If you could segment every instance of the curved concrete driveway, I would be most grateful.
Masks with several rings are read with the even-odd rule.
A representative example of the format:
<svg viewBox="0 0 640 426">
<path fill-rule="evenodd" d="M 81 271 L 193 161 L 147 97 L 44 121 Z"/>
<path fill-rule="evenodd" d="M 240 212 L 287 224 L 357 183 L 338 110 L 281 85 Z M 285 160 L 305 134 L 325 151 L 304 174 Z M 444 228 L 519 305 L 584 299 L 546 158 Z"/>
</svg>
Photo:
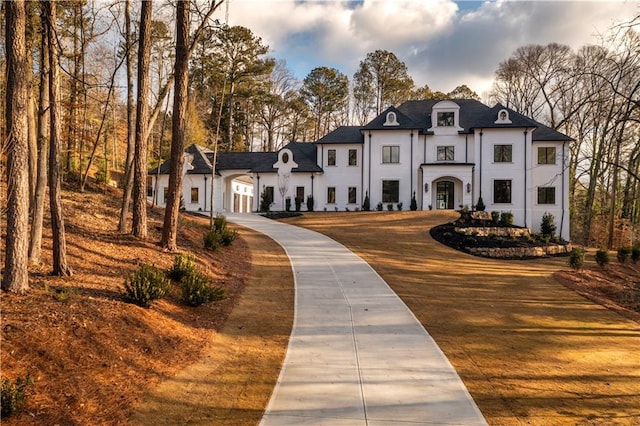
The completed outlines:
<svg viewBox="0 0 640 426">
<path fill-rule="evenodd" d="M 413 424 L 436 425 L 486 425 L 484 419 L 456 372 L 433 340 L 401 300 L 369 265 L 342 245 L 318 233 L 249 214 L 228 214 L 228 220 L 266 234 L 282 246 L 290 258 L 296 286 L 296 300 L 294 324 L 284 365 L 261 424 L 265 426 L 276 425 L 403 425 Z"/>
</svg>

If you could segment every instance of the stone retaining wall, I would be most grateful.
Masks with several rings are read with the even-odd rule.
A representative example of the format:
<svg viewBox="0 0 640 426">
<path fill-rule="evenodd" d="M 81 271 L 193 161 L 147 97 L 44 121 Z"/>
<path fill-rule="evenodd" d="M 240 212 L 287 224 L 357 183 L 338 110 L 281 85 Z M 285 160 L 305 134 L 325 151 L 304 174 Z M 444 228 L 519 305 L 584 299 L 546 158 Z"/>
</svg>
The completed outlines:
<svg viewBox="0 0 640 426">
<path fill-rule="evenodd" d="M 572 244 L 568 244 L 564 245 L 554 245 L 534 247 L 497 248 L 467 248 L 472 254 L 492 258 L 516 258 L 539 257 L 550 255 L 566 254 L 571 252 L 572 248 Z"/>
<path fill-rule="evenodd" d="M 505 236 L 516 237 L 527 236 L 531 234 L 530 229 L 526 228 L 497 227 L 454 227 L 455 232 L 468 236 L 477 236 L 486 237 L 492 234 L 499 236 Z"/>
</svg>

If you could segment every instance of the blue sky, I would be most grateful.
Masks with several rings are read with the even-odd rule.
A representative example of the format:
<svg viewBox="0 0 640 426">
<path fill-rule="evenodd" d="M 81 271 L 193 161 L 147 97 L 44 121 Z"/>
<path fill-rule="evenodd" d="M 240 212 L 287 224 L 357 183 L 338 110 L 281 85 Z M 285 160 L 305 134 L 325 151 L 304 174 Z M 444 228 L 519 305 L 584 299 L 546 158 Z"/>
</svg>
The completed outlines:
<svg viewBox="0 0 640 426">
<path fill-rule="evenodd" d="M 493 1 L 413 0 L 308 1 L 292 0 L 229 0 L 229 24 L 247 26 L 270 47 L 272 57 L 286 60 L 288 66 L 299 79 L 303 79 L 315 66 L 329 66 L 337 68 L 351 79 L 359 63 L 369 52 L 379 49 L 392 51 L 407 64 L 409 71 L 417 85 L 428 84 L 432 90 L 450 91 L 460 84 L 466 84 L 481 95 L 489 90 L 494 72 L 500 62 L 508 58 L 518 47 L 528 44 L 547 44 L 551 42 L 566 44 L 576 49 L 583 45 L 600 43 L 598 36 L 603 34 L 614 24 L 629 21 L 633 16 L 640 15 L 640 3 L 633 1 L 526 1 L 504 0 Z"/>
</svg>

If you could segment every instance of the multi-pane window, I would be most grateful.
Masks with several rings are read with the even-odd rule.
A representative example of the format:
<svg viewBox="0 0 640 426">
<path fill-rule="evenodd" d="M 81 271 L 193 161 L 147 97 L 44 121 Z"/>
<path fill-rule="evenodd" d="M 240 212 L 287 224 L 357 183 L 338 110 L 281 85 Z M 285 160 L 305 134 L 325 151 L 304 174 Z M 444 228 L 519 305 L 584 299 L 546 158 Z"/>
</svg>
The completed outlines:
<svg viewBox="0 0 640 426">
<path fill-rule="evenodd" d="M 328 150 L 327 165 L 330 166 L 335 166 L 336 164 L 336 150 L 334 149 L 330 149 Z"/>
<path fill-rule="evenodd" d="M 399 180 L 382 180 L 382 202 L 387 203 L 397 203 L 399 200 Z"/>
<path fill-rule="evenodd" d="M 538 164 L 556 164 L 556 147 L 538 147 Z"/>
<path fill-rule="evenodd" d="M 494 145 L 494 162 L 498 163 L 501 162 L 508 162 L 508 163 L 512 162 L 512 145 Z"/>
<path fill-rule="evenodd" d="M 555 197 L 555 187 L 538 187 L 538 191 L 537 196 L 538 204 L 556 204 Z"/>
<path fill-rule="evenodd" d="M 399 155 L 400 147 L 398 146 L 384 146 L 382 147 L 383 153 L 383 163 L 399 163 Z"/>
<path fill-rule="evenodd" d="M 150 176 L 148 176 L 147 179 L 147 196 L 149 197 L 153 196 L 153 178 Z"/>
<path fill-rule="evenodd" d="M 511 203 L 512 195 L 512 180 L 494 180 L 494 203 Z"/>
<path fill-rule="evenodd" d="M 334 187 L 328 187 L 327 190 L 327 203 L 330 204 L 335 204 L 336 200 L 336 188 Z"/>
<path fill-rule="evenodd" d="M 437 160 L 440 161 L 454 161 L 454 146 L 438 146 L 437 149 Z"/>
<path fill-rule="evenodd" d="M 168 187 L 163 187 L 163 197 L 164 203 L 166 203 L 168 198 Z"/>
<path fill-rule="evenodd" d="M 438 112 L 437 115 L 437 125 L 440 127 L 447 127 L 454 126 L 454 112 Z"/>
<path fill-rule="evenodd" d="M 355 149 L 349 149 L 348 154 L 348 162 L 349 166 L 356 166 L 357 164 L 357 150 Z"/>
<path fill-rule="evenodd" d="M 357 191 L 356 187 L 349 187 L 348 190 L 348 203 L 350 204 L 354 204 L 356 203 L 357 195 Z"/>
<path fill-rule="evenodd" d="M 305 190 L 304 186 L 297 186 L 296 189 L 296 198 L 303 200 L 305 199 Z"/>
<path fill-rule="evenodd" d="M 192 187 L 191 190 L 191 203 L 198 203 L 199 201 L 199 188 L 196 187 Z"/>
</svg>

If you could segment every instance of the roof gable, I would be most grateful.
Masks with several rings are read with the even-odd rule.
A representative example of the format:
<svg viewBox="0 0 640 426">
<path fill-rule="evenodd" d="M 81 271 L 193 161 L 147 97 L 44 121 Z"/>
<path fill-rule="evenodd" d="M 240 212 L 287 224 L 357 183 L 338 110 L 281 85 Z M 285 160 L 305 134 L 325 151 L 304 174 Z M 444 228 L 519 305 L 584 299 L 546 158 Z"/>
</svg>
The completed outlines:
<svg viewBox="0 0 640 426">
<path fill-rule="evenodd" d="M 403 130 L 420 129 L 424 127 L 424 126 L 414 120 L 403 112 L 398 108 L 392 106 L 388 108 L 362 128 L 362 130 Z M 391 118 L 396 118 L 394 123 Z M 395 117 L 390 116 L 391 112 Z"/>
</svg>

